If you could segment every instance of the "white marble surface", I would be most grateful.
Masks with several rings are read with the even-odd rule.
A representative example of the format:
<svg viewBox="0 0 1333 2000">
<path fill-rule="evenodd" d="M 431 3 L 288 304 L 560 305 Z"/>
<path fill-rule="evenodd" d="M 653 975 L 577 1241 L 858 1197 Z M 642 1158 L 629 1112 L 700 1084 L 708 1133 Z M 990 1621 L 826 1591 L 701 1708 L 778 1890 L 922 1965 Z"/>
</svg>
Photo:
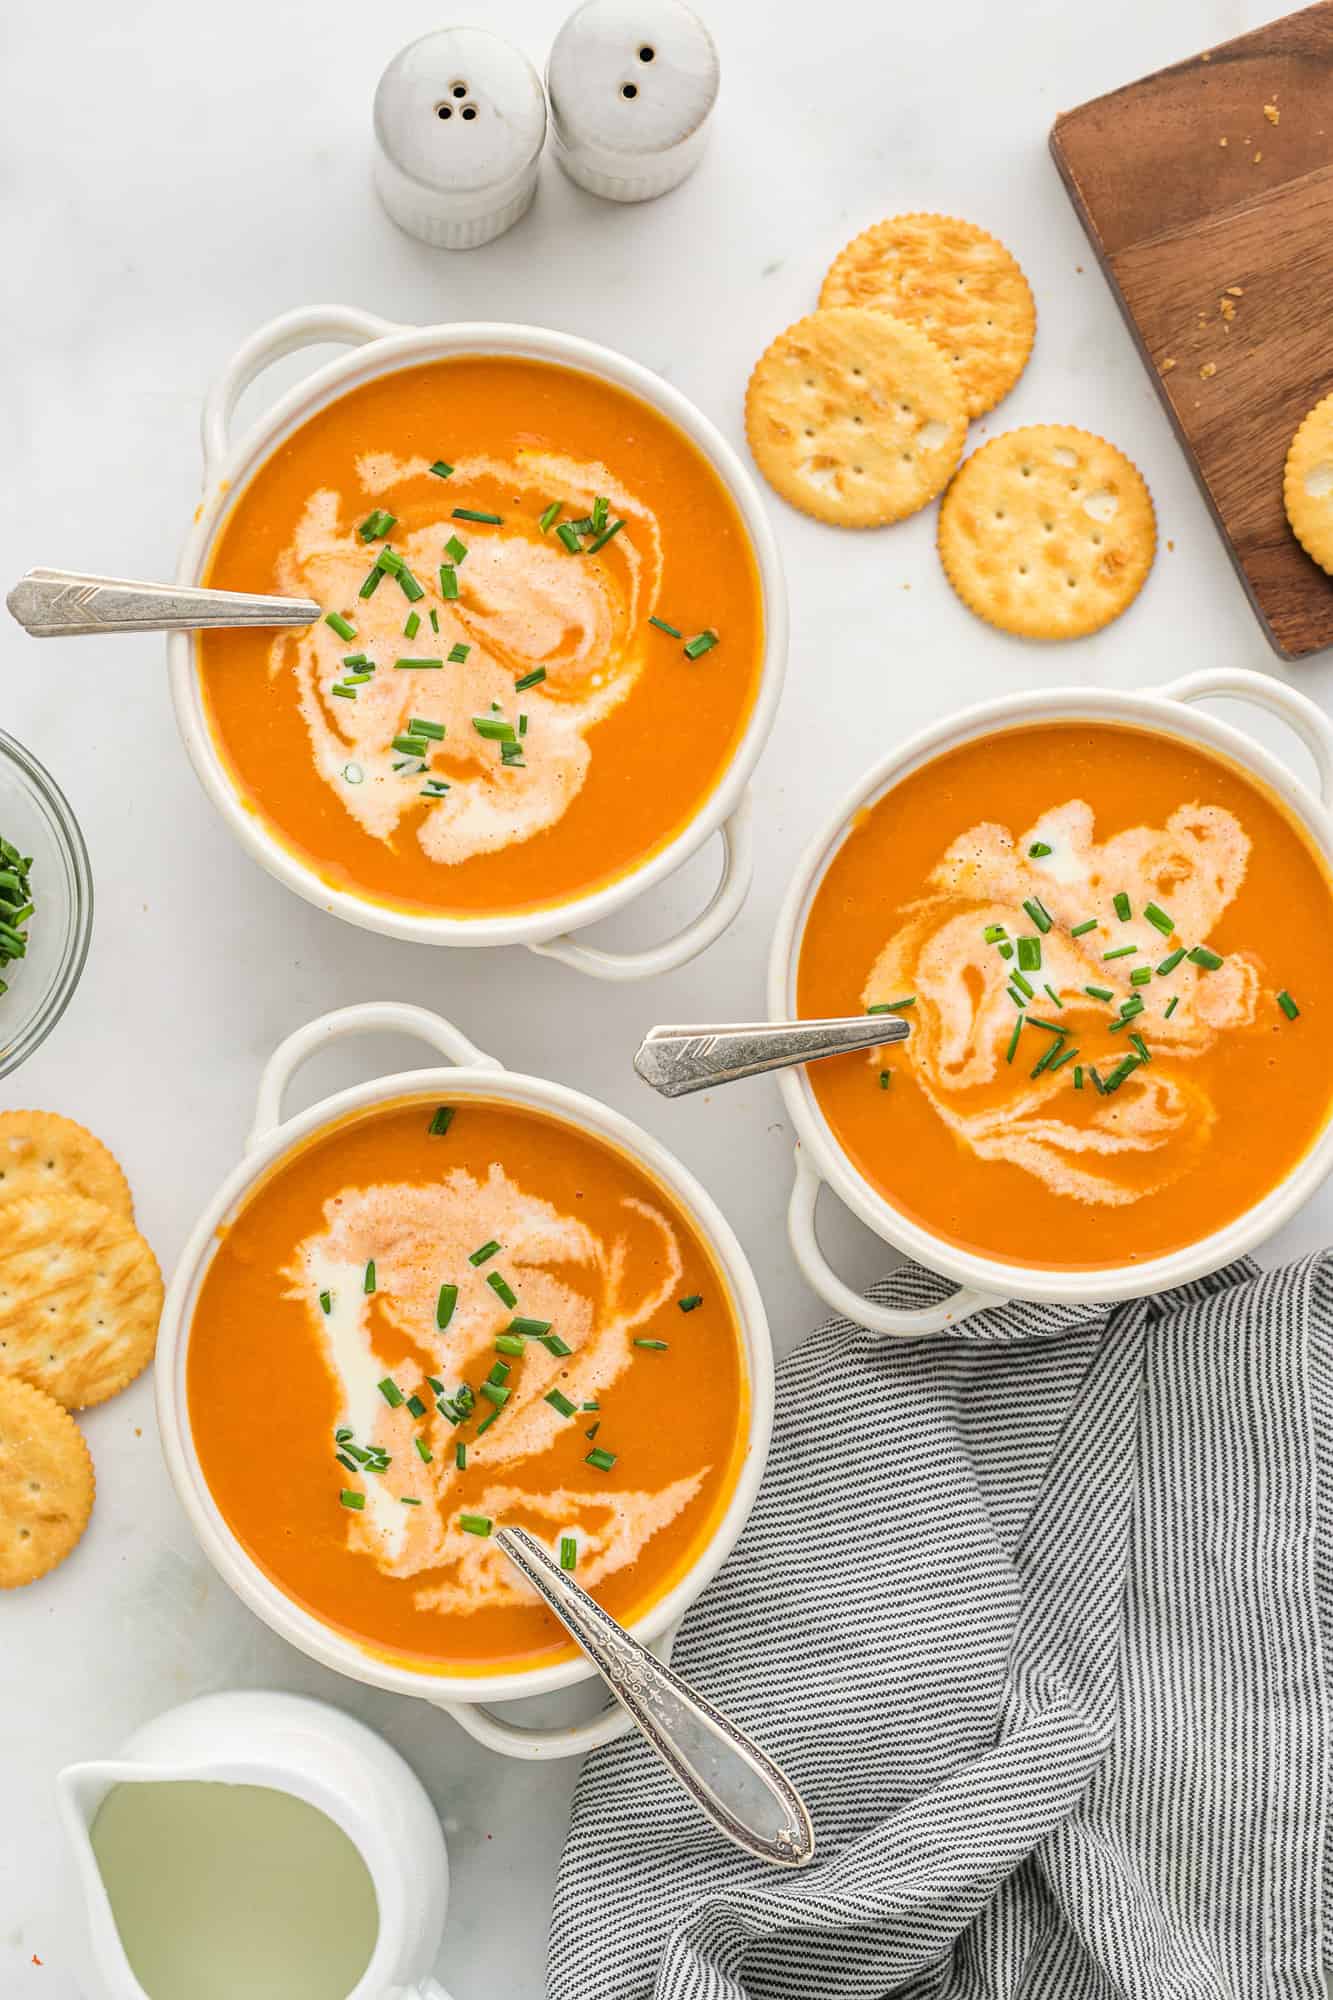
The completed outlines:
<svg viewBox="0 0 1333 2000">
<path fill-rule="evenodd" d="M 782 1232 L 792 1141 L 770 1083 L 668 1107 L 637 1082 L 628 1062 L 642 1027 L 660 1019 L 754 1017 L 774 908 L 802 842 L 842 788 L 895 738 L 977 697 L 1063 683 L 1145 686 L 1191 666 L 1226 663 L 1282 672 L 1267 650 L 1069 207 L 1045 146 L 1056 111 L 1261 21 L 1266 0 L 1119 0 L 1113 26 L 1062 0 L 951 0 L 908 8 L 861 0 L 813 12 L 804 0 L 707 0 L 725 74 L 713 148 L 696 177 L 656 206 L 614 208 L 572 189 L 547 160 L 536 208 L 508 237 L 453 258 L 400 236 L 375 205 L 368 179 L 370 93 L 397 45 L 445 19 L 421 0 L 375 11 L 337 0 L 64 2 L 4 10 L 0 214 L 6 273 L 1 579 L 37 561 L 148 576 L 170 574 L 198 490 L 197 416 L 205 386 L 243 336 L 279 310 L 335 297 L 407 320 L 476 316 L 542 321 L 619 346 L 676 382 L 739 443 L 743 383 L 766 341 L 813 304 L 823 266 L 853 231 L 889 212 L 925 207 L 977 218 L 1012 244 L 1032 279 L 1042 315 L 1033 364 L 991 425 L 1070 420 L 1113 437 L 1143 466 L 1159 504 L 1163 547 L 1143 599 L 1117 626 L 1083 644 L 1042 651 L 985 629 L 955 602 L 933 557 L 933 511 L 883 533 L 838 535 L 772 504 L 789 571 L 794 629 L 787 700 L 757 781 L 761 860 L 750 906 L 729 937 L 696 966 L 643 989 L 600 987 L 526 955 L 434 954 L 346 929 L 286 894 L 239 853 L 202 797 L 173 734 L 158 640 L 80 640 L 33 647 L 13 627 L 0 630 L 0 720 L 45 759 L 67 788 L 93 849 L 99 905 L 92 960 L 64 1025 L 0 1099 L 67 1110 L 107 1136 L 130 1170 L 144 1228 L 169 1267 L 197 1210 L 239 1153 L 261 1060 L 284 1033 L 321 1009 L 372 996 L 412 999 L 450 1012 L 501 1058 L 602 1095 L 676 1147 L 720 1199 L 755 1262 L 783 1348 L 816 1318 Z M 100 1483 L 91 1532 L 54 1579 L 0 1603 L 0 1989 L 7 2000 L 101 1995 L 53 1809 L 52 1777 L 66 1761 L 110 1751 L 140 1720 L 194 1692 L 245 1684 L 314 1690 L 368 1718 L 412 1759 L 439 1803 L 456 1865 L 454 1902 L 440 1972 L 459 2000 L 538 2000 L 550 1890 L 574 1771 L 493 1759 L 426 1707 L 353 1688 L 288 1652 L 213 1580 L 168 1489 L 145 1380 L 85 1420 Z M 540 67 L 563 10 L 551 0 L 458 9 L 517 38 Z M 616 934 L 644 941 L 705 891 L 712 863 L 694 868 Z M 343 1049 L 308 1079 L 312 1094 L 410 1051 Z M 1333 1195 L 1325 1195 L 1268 1249 L 1276 1259 L 1328 1238 Z M 828 1240 L 862 1280 L 886 1259 L 852 1224 L 828 1223 Z M 1290 676 L 1327 700 L 1333 659 Z"/>
</svg>

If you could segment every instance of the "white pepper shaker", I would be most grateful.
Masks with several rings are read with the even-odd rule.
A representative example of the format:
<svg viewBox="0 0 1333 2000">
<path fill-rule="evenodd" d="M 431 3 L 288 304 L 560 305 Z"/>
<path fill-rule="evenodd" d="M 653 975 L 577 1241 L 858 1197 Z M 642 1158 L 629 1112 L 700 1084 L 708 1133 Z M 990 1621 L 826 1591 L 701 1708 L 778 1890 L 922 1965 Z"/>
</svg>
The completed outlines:
<svg viewBox="0 0 1333 2000">
<path fill-rule="evenodd" d="M 433 246 L 456 249 L 477 247 L 497 237 L 519 220 L 532 202 L 546 127 L 546 105 L 540 79 L 523 53 L 501 37 L 479 28 L 459 26 L 431 32 L 403 48 L 384 71 L 374 97 L 375 183 L 387 212 L 403 229 Z"/>
<path fill-rule="evenodd" d="M 555 156 L 568 177 L 595 194 L 621 202 L 647 200 L 674 188 L 695 168 L 706 144 L 709 118 L 719 90 L 720 68 L 716 47 L 705 25 L 682 0 L 586 0 L 561 28 L 547 63 L 547 81 Z"/>
</svg>

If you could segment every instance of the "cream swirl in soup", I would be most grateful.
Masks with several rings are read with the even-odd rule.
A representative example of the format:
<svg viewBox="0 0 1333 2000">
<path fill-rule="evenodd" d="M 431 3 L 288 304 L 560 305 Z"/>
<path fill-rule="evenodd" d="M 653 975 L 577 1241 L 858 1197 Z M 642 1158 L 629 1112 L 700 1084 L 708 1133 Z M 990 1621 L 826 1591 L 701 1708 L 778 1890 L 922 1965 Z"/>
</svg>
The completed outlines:
<svg viewBox="0 0 1333 2000">
<path fill-rule="evenodd" d="M 457 597 L 411 599 L 388 573 L 367 599 L 358 594 L 382 547 L 357 532 L 365 511 L 330 488 L 314 492 L 276 566 L 281 591 L 354 608 L 355 640 L 347 641 L 325 622 L 273 639 L 269 675 L 294 674 L 310 757 L 339 809 L 382 844 L 409 837 L 432 862 L 453 864 L 529 841 L 561 820 L 585 784 L 591 761 L 590 732 L 627 698 L 644 666 L 647 621 L 658 604 L 662 536 L 651 509 L 620 484 L 608 467 L 532 451 L 508 460 L 461 458 L 441 486 L 438 518 L 389 540 L 413 577 L 433 583 L 443 566 L 460 586 Z M 616 565 L 581 561 L 541 521 L 545 494 L 560 493 L 572 518 L 586 518 L 599 502 L 624 524 Z M 360 491 L 386 497 L 429 472 L 429 463 L 376 452 L 356 462 Z M 512 495 L 501 521 L 476 524 L 452 517 L 449 488 Z M 420 739 L 425 756 L 400 747 Z M 542 679 L 520 690 L 517 684 L 540 672 Z"/>
<path fill-rule="evenodd" d="M 1209 1090 L 1190 1067 L 1228 1032 L 1254 1023 L 1261 985 L 1259 968 L 1245 952 L 1232 953 L 1210 971 L 1186 960 L 1176 967 L 1171 1014 L 1152 1018 L 1153 1055 L 1173 1060 L 1141 1066 L 1134 1087 L 1103 1096 L 1093 1114 L 1072 1122 L 1068 1065 L 1029 1076 L 1030 1056 L 1016 1067 L 1007 1053 L 1014 1034 L 1013 956 L 1002 957 L 988 931 L 1032 933 L 1042 953 L 1028 1010 L 1044 1018 L 1090 1000 L 1089 987 L 1107 992 L 1108 964 L 1151 964 L 1168 954 L 1162 931 L 1144 912 L 1168 902 L 1175 932 L 1190 938 L 1210 937 L 1242 886 L 1251 846 L 1236 815 L 1200 801 L 1180 806 L 1161 827 L 1133 826 L 1098 842 L 1092 808 L 1081 799 L 1051 807 L 1021 833 L 984 821 L 957 836 L 930 872 L 925 896 L 903 909 L 902 922 L 877 956 L 861 997 L 868 1008 L 914 994 L 913 1032 L 906 1054 L 916 1080 L 961 1144 L 979 1158 L 1008 1161 L 1067 1197 L 1114 1206 L 1141 1201 L 1183 1171 L 1210 1136 L 1214 1112 Z M 1124 898 L 1130 913 L 1122 922 L 1072 935 L 1109 892 Z M 1054 920 L 1040 933 L 1024 910 L 1033 903 Z M 997 1103 L 991 1093 L 1000 1082 L 1007 1088 Z M 1132 1178 L 1117 1170 L 1133 1160 Z"/>
<path fill-rule="evenodd" d="M 558 1550 L 562 1538 L 575 1538 L 580 1581 L 589 1587 L 640 1557 L 648 1541 L 693 1501 L 711 1468 L 707 1463 L 653 1487 L 605 1493 L 568 1484 L 532 1499 L 505 1476 L 541 1458 L 567 1434 L 572 1419 L 546 1398 L 554 1391 L 578 1410 L 600 1403 L 632 1366 L 635 1335 L 680 1289 L 683 1268 L 675 1227 L 661 1210 L 632 1196 L 625 1203 L 659 1240 L 651 1284 L 636 1280 L 628 1269 L 625 1237 L 606 1240 L 577 1218 L 515 1184 L 497 1162 L 482 1177 L 459 1167 L 433 1187 L 386 1184 L 342 1189 L 326 1203 L 326 1227 L 302 1243 L 287 1275 L 338 1384 L 340 1418 L 354 1448 L 386 1454 L 397 1475 L 356 1474 L 365 1507 L 346 1512 L 348 1542 L 390 1576 L 432 1576 L 416 1597 L 421 1607 L 458 1613 L 529 1599 L 535 1594 L 485 1538 L 458 1532 L 456 1518 L 462 1475 L 456 1465 L 454 1431 L 432 1392 L 424 1421 L 403 1403 L 387 1403 L 381 1384 L 420 1385 L 422 1351 L 445 1404 L 487 1380 L 498 1354 L 494 1342 L 516 1318 L 491 1281 L 498 1277 L 522 1302 L 522 1319 L 557 1327 L 566 1354 L 553 1354 L 535 1337 L 508 1369 L 503 1416 L 486 1434 L 486 1483 L 468 1501 L 476 1514 L 491 1521 L 521 1514 Z M 448 1271 L 456 1288 L 446 1327 L 439 1328 L 441 1272 Z M 573 1288 L 563 1273 L 577 1269 L 593 1280 L 593 1294 Z M 482 1246 L 498 1246 L 480 1265 L 470 1261 Z M 374 1292 L 366 1292 L 366 1271 L 374 1266 Z M 484 1416 L 492 1408 L 483 1392 L 477 1407 Z M 415 1445 L 428 1440 L 429 1460 Z"/>
</svg>

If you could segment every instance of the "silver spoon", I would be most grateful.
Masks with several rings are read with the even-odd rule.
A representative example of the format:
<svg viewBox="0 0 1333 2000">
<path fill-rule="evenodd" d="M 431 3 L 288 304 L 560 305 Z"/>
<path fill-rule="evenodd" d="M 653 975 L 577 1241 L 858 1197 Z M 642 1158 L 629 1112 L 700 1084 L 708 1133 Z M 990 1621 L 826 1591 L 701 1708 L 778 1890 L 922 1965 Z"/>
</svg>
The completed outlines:
<svg viewBox="0 0 1333 2000">
<path fill-rule="evenodd" d="M 307 626 L 322 617 L 322 607 L 311 600 L 136 581 L 37 567 L 27 572 L 9 592 L 6 603 L 13 616 L 34 637 L 228 627 Z"/>
<path fill-rule="evenodd" d="M 639 1076 L 665 1097 L 676 1097 L 720 1084 L 833 1055 L 849 1053 L 900 1042 L 910 1035 L 910 1023 L 898 1015 L 861 1015 L 825 1020 L 708 1026 L 660 1026 L 650 1030 L 635 1055 L 634 1066 Z"/>
<path fill-rule="evenodd" d="M 580 1645 L 669 1772 L 722 1833 L 755 1857 L 780 1867 L 801 1868 L 814 1859 L 815 1837 L 808 1810 L 789 1780 L 758 1747 L 619 1625 L 525 1529 L 501 1527 L 495 1532 L 496 1543 Z"/>
</svg>

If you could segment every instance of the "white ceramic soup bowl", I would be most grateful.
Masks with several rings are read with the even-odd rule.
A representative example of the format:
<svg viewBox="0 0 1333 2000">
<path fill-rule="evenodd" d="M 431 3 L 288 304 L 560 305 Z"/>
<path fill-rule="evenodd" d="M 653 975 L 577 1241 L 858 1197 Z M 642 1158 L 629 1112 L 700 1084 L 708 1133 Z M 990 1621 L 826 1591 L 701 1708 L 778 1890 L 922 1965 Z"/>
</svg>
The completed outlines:
<svg viewBox="0 0 1333 2000">
<path fill-rule="evenodd" d="M 754 1275 L 734 1233 L 702 1185 L 650 1135 L 591 1098 L 544 1079 L 507 1071 L 447 1021 L 421 1007 L 382 1001 L 352 1006 L 316 1019 L 284 1040 L 262 1073 L 254 1124 L 243 1159 L 206 1208 L 186 1245 L 166 1297 L 156 1355 L 156 1396 L 160 1434 L 168 1468 L 195 1533 L 216 1570 L 251 1610 L 283 1638 L 320 1663 L 365 1684 L 426 1699 L 449 1712 L 478 1741 L 514 1757 L 546 1758 L 581 1754 L 633 1726 L 617 1706 L 575 1727 L 529 1728 L 489 1714 L 486 1704 L 548 1694 L 597 1677 L 582 1656 L 558 1664 L 506 1672 L 453 1674 L 394 1663 L 366 1650 L 296 1604 L 245 1552 L 211 1495 L 193 1442 L 187 1393 L 188 1348 L 195 1304 L 221 1228 L 274 1166 L 316 1134 L 356 1113 L 416 1094 L 456 1104 L 476 1097 L 545 1112 L 611 1145 L 659 1182 L 697 1229 L 727 1287 L 742 1341 L 750 1397 L 746 1450 L 734 1490 L 716 1530 L 687 1573 L 631 1629 L 666 1658 L 678 1623 L 729 1555 L 748 1517 L 766 1462 L 773 1414 L 773 1360 L 766 1314 Z M 449 1065 L 384 1076 L 340 1092 L 292 1118 L 283 1117 L 283 1097 L 293 1075 L 311 1055 L 342 1037 L 369 1033 L 409 1034 L 428 1043 Z"/>
<path fill-rule="evenodd" d="M 760 683 L 749 724 L 721 781 L 675 838 L 636 867 L 596 891 L 541 911 L 477 917 L 432 916 L 401 910 L 332 886 L 276 837 L 240 798 L 208 726 L 189 633 L 168 637 L 169 675 L 177 721 L 188 755 L 203 787 L 242 846 L 269 874 L 318 907 L 364 928 L 416 943 L 472 947 L 520 944 L 601 978 L 627 980 L 655 975 L 685 964 L 724 932 L 745 902 L 752 874 L 749 781 L 776 715 L 787 658 L 787 604 L 780 556 L 755 483 L 718 430 L 677 390 L 627 357 L 574 336 L 537 327 L 481 322 L 406 328 L 352 307 L 328 305 L 288 313 L 260 329 L 240 348 L 209 395 L 203 413 L 204 498 L 177 571 L 180 583 L 199 583 L 234 498 L 280 442 L 318 410 L 359 385 L 394 371 L 455 356 L 512 356 L 559 364 L 618 386 L 651 406 L 685 434 L 711 465 L 739 512 L 752 548 L 760 581 L 764 630 Z M 722 877 L 706 909 L 660 946 L 619 954 L 577 942 L 572 934 L 619 910 L 671 874 L 716 832 L 725 847 Z M 346 345 L 354 351 L 308 375 L 237 441 L 231 436 L 236 404 L 260 374 L 274 362 L 301 349 L 330 343 Z"/>
<path fill-rule="evenodd" d="M 1146 1296 L 1210 1273 L 1249 1251 L 1288 1220 L 1333 1168 L 1333 1122 L 1269 1195 L 1235 1220 L 1182 1250 L 1131 1266 L 1062 1272 L 988 1259 L 961 1249 L 911 1220 L 872 1187 L 850 1161 L 828 1125 L 804 1068 L 785 1071 L 780 1085 L 798 1137 L 795 1181 L 788 1211 L 789 1235 L 798 1263 L 812 1287 L 835 1311 L 869 1330 L 899 1336 L 934 1332 L 1010 1299 L 1081 1304 Z M 769 964 L 768 1003 L 773 1019 L 795 1018 L 798 960 L 808 912 L 829 864 L 858 816 L 906 776 L 964 742 L 1040 722 L 1097 721 L 1144 728 L 1214 750 L 1253 775 L 1283 800 L 1333 873 L 1333 726 L 1309 700 L 1267 676 L 1235 670 L 1198 673 L 1152 692 L 1068 689 L 1018 695 L 978 705 L 917 735 L 871 769 L 843 800 L 804 853 L 780 913 Z M 868 1301 L 839 1278 L 822 1253 L 816 1234 L 816 1208 L 825 1183 L 883 1241 L 957 1287 L 936 1307 L 898 1311 Z M 1318 798 L 1251 738 L 1192 705 L 1213 696 L 1242 700 L 1283 719 L 1306 745 L 1318 770 Z"/>
</svg>

